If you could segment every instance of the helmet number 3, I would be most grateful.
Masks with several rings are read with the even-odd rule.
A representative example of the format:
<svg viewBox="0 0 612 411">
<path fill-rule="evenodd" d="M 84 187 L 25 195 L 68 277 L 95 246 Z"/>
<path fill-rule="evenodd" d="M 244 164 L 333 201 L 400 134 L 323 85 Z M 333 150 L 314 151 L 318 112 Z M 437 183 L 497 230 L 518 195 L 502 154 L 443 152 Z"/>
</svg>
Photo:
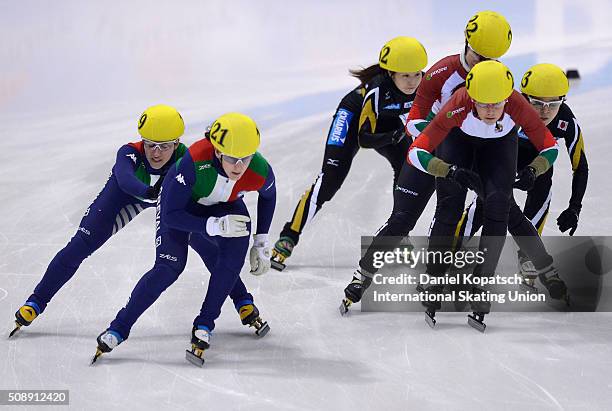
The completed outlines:
<svg viewBox="0 0 612 411">
<path fill-rule="evenodd" d="M 389 46 L 385 46 L 380 52 L 379 61 L 384 64 L 387 64 L 388 62 L 387 58 L 390 52 L 390 48 Z"/>
<path fill-rule="evenodd" d="M 531 70 L 526 73 L 525 74 L 521 82 L 521 86 L 524 88 L 527 87 L 527 86 L 529 82 L 529 78 L 532 74 L 532 72 Z"/>
<path fill-rule="evenodd" d="M 220 122 L 216 122 L 213 126 L 210 132 L 210 138 L 213 140 L 218 144 L 223 147 L 224 145 L 224 140 L 228 131 L 227 129 L 223 129 L 222 130 Z"/>
</svg>

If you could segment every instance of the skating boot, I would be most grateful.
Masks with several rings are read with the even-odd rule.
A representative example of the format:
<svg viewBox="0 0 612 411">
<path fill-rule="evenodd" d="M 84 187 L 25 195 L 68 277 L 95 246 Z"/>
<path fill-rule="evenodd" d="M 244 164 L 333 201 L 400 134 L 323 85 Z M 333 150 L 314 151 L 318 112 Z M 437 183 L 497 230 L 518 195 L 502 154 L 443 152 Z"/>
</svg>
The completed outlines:
<svg viewBox="0 0 612 411">
<path fill-rule="evenodd" d="M 480 301 L 470 301 L 471 310 L 474 312 L 470 315 L 468 315 L 468 324 L 472 327 L 481 332 L 484 332 L 486 328 L 486 324 L 484 323 L 484 319 L 485 315 L 490 313 L 491 303 L 485 299 L 486 294 L 485 290 L 481 289 L 477 287 L 473 287 L 471 292 L 471 296 L 473 299 L 475 295 L 481 295 Z"/>
<path fill-rule="evenodd" d="M 9 333 L 9 338 L 16 334 L 22 326 L 29 326 L 35 318 L 39 315 L 41 311 L 38 305 L 31 301 L 27 301 L 15 314 L 15 328 Z"/>
<path fill-rule="evenodd" d="M 570 298 L 568 292 L 567 287 L 565 283 L 559 276 L 557 269 L 552 264 L 547 267 L 543 269 L 539 272 L 538 277 L 540 281 L 545 286 L 548 291 L 551 298 L 559 300 L 564 300 L 568 307 L 570 304 Z"/>
<path fill-rule="evenodd" d="M 537 292 L 537 288 L 535 286 L 535 281 L 537 277 L 537 271 L 533 263 L 526 255 L 519 251 L 518 256 L 518 273 L 522 280 L 520 287 L 522 290 L 532 292 Z"/>
<path fill-rule="evenodd" d="M 440 298 L 434 301 L 430 301 L 428 298 L 424 297 L 420 303 L 426 308 L 425 316 L 425 320 L 428 325 L 432 328 L 434 328 L 436 323 L 435 315 L 437 311 L 441 309 L 441 305 Z M 439 295 L 443 293 L 443 286 L 434 285 L 427 287 L 423 287 L 420 283 L 417 286 L 417 291 L 426 295 L 433 294 Z"/>
<path fill-rule="evenodd" d="M 271 263 L 271 267 L 279 271 L 283 271 L 287 266 L 283 263 L 287 258 L 291 256 L 295 243 L 291 238 L 287 237 L 280 237 L 278 241 L 276 242 L 272 251 Z"/>
<path fill-rule="evenodd" d="M 120 344 L 124 341 L 123 337 L 117 332 L 113 330 L 106 330 L 97 337 L 97 342 L 98 346 L 95 354 L 91 361 L 90 365 L 93 365 L 102 354 L 110 352 Z"/>
<path fill-rule="evenodd" d="M 191 345 L 191 350 L 186 350 L 186 359 L 193 364 L 197 366 L 202 367 L 205 361 L 203 357 L 204 353 L 210 346 L 210 341 L 212 334 L 208 327 L 202 325 L 200 326 L 194 326 L 192 330 Z"/>
<path fill-rule="evenodd" d="M 372 281 L 372 274 L 361 268 L 355 270 L 352 281 L 349 284 L 344 290 L 345 296 L 339 308 L 340 312 L 343 316 L 347 314 L 351 305 L 360 301 L 365 291 L 370 285 Z"/>
<path fill-rule="evenodd" d="M 240 316 L 241 321 L 243 325 L 247 325 L 256 329 L 255 334 L 259 337 L 263 337 L 271 330 L 267 322 L 262 320 L 260 316 L 259 312 L 257 308 L 252 301 L 244 301 L 237 309 Z"/>
</svg>

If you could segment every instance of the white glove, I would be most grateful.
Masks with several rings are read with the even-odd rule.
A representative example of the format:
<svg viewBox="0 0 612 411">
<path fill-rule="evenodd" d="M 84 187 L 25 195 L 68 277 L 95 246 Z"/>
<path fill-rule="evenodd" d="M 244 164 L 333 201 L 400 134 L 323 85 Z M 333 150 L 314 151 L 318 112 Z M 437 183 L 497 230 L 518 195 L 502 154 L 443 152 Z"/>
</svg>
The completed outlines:
<svg viewBox="0 0 612 411">
<path fill-rule="evenodd" d="M 246 223 L 250 221 L 249 216 L 229 214 L 225 216 L 217 218 L 218 217 L 209 217 L 206 224 L 206 231 L 211 236 L 234 237 L 239 237 L 248 236 L 249 234 Z"/>
<path fill-rule="evenodd" d="M 268 244 L 268 234 L 256 234 L 252 237 L 254 238 L 254 243 L 250 251 L 249 257 L 250 261 L 251 269 L 250 273 L 258 276 L 268 271 L 271 267 L 270 256 L 270 250 Z"/>
</svg>

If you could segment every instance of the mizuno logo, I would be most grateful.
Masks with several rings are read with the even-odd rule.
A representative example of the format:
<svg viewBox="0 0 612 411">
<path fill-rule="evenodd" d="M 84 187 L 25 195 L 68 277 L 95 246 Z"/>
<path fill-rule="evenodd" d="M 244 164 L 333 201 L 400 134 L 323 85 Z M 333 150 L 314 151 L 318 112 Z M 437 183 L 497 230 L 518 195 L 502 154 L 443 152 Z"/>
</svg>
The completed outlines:
<svg viewBox="0 0 612 411">
<path fill-rule="evenodd" d="M 327 162 L 328 165 L 330 165 L 338 167 L 339 165 L 339 159 L 328 159 Z"/>
<path fill-rule="evenodd" d="M 183 176 L 181 175 L 183 174 L 179 174 L 175 177 L 178 182 L 183 185 L 186 186 L 185 180 Z"/>
</svg>

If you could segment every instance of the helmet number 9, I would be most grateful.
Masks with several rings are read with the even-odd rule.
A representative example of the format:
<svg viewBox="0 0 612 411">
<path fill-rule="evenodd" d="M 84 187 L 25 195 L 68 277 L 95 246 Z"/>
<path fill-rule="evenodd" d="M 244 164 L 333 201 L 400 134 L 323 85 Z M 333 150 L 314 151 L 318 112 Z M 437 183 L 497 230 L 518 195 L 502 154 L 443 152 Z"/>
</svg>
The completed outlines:
<svg viewBox="0 0 612 411">
<path fill-rule="evenodd" d="M 473 73 L 469 73 L 466 79 L 466 89 L 469 89 L 471 84 L 471 80 L 473 79 Z"/>
<path fill-rule="evenodd" d="M 469 20 L 467 25 L 466 26 L 465 33 L 467 38 L 470 38 L 473 33 L 477 31 L 478 27 L 478 25 L 476 22 L 479 16 L 478 14 L 473 17 L 473 18 Z"/>
<path fill-rule="evenodd" d="M 221 146 L 224 146 L 224 140 L 228 131 L 227 129 L 221 129 L 221 124 L 217 121 L 213 126 L 210 132 L 210 138 L 216 142 Z"/>
<path fill-rule="evenodd" d="M 390 47 L 388 46 L 386 46 L 381 50 L 379 58 L 379 62 L 384 63 L 382 64 L 387 64 L 388 62 L 387 58 L 390 52 Z"/>
<path fill-rule="evenodd" d="M 145 113 L 143 113 L 139 120 L 138 130 L 139 129 L 141 129 L 144 125 L 147 119 L 147 114 Z"/>
</svg>

